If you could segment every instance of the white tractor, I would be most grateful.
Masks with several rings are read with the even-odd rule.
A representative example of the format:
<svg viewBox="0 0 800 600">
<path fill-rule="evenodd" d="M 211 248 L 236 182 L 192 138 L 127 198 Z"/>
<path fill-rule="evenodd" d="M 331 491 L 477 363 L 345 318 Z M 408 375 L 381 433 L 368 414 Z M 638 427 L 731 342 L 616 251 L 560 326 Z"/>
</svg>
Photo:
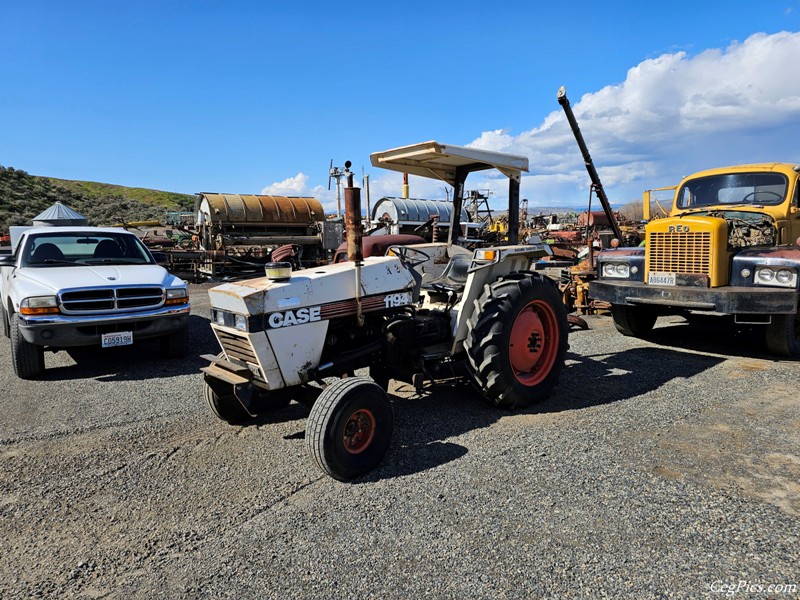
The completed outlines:
<svg viewBox="0 0 800 600">
<path fill-rule="evenodd" d="M 267 277 L 225 284 L 211 289 L 212 327 L 223 351 L 203 369 L 207 403 L 219 418 L 232 424 L 240 424 L 293 400 L 312 405 L 305 434 L 306 446 L 322 470 L 338 480 L 348 480 L 368 472 L 382 460 L 389 446 L 393 425 L 392 405 L 386 391 L 390 378 L 412 384 L 419 389 L 432 382 L 469 378 L 488 401 L 501 408 L 518 408 L 547 397 L 558 382 L 568 345 L 567 314 L 555 283 L 532 270 L 532 262 L 552 253 L 545 243 L 515 244 L 516 225 L 509 224 L 512 245 L 467 251 L 456 244 L 460 231 L 459 218 L 465 179 L 470 171 L 496 168 L 509 177 L 510 215 L 518 213 L 520 172 L 529 170 L 524 157 L 428 142 L 371 155 L 375 166 L 440 178 L 454 187 L 454 207 L 450 230 L 451 242 L 391 247 L 386 256 L 361 258 L 360 189 L 353 187 L 351 173 L 345 191 L 349 262 L 293 272 L 284 264 L 267 264 Z M 356 369 L 369 368 L 370 378 L 353 376 Z"/>
</svg>

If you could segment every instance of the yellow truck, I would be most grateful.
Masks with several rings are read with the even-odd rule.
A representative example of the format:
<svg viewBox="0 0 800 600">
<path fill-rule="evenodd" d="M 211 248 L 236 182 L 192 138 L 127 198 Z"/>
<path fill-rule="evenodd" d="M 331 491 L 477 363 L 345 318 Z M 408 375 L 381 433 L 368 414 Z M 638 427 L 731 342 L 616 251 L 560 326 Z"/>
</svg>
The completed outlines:
<svg viewBox="0 0 800 600">
<path fill-rule="evenodd" d="M 676 190 L 670 217 L 652 220 L 645 228 L 646 247 L 609 249 L 598 254 L 598 279 L 590 284 L 589 295 L 593 299 L 610 303 L 615 326 L 624 335 L 642 337 L 649 333 L 660 315 L 695 311 L 716 314 L 733 315 L 737 324 L 763 325 L 768 350 L 775 355 L 800 357 L 800 320 L 798 316 L 798 276 L 800 266 L 800 165 L 780 163 L 762 163 L 705 170 L 684 178 Z"/>
</svg>

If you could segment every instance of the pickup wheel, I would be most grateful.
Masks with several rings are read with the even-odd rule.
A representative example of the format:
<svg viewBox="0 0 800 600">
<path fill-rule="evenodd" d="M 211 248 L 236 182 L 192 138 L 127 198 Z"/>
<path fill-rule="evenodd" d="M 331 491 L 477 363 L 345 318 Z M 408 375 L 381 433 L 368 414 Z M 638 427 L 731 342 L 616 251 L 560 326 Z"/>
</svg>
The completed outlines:
<svg viewBox="0 0 800 600">
<path fill-rule="evenodd" d="M 10 339 L 10 329 L 8 313 L 4 306 L 2 309 L 3 331 L 5 337 Z"/>
<path fill-rule="evenodd" d="M 566 311 L 557 288 L 550 280 L 533 273 L 512 273 L 485 287 L 485 291 L 475 303 L 475 309 L 468 321 L 468 335 L 464 343 L 475 381 L 487 400 L 498 407 L 509 408 L 523 407 L 548 397 L 558 382 L 568 346 L 568 324 Z"/>
<path fill-rule="evenodd" d="M 360 377 L 352 377 L 338 380 L 325 388 L 311 410 L 307 423 L 305 439 L 307 449 L 321 470 L 337 480 L 346 481 L 370 471 L 380 463 L 389 448 L 393 426 L 393 414 L 390 400 L 385 391 L 372 380 Z"/>
<path fill-rule="evenodd" d="M 160 340 L 162 354 L 167 358 L 180 358 L 186 355 L 188 351 L 188 324 L 180 329 L 172 333 L 162 336 Z"/>
<path fill-rule="evenodd" d="M 800 356 L 800 315 L 796 314 L 778 315 L 773 315 L 771 322 L 766 329 L 766 341 L 769 352 L 776 355 L 790 357 L 796 357 Z"/>
<path fill-rule="evenodd" d="M 637 337 L 642 337 L 648 334 L 653 328 L 658 316 L 657 310 L 652 307 L 621 305 L 612 305 L 611 308 L 612 317 L 616 328 L 620 333 L 626 336 Z"/>
<path fill-rule="evenodd" d="M 13 368 L 16 375 L 22 379 L 32 379 L 42 374 L 45 368 L 43 347 L 30 343 L 23 337 L 19 327 L 19 318 L 15 315 L 11 315 L 8 319 L 11 344 L 11 349 Z"/>
</svg>

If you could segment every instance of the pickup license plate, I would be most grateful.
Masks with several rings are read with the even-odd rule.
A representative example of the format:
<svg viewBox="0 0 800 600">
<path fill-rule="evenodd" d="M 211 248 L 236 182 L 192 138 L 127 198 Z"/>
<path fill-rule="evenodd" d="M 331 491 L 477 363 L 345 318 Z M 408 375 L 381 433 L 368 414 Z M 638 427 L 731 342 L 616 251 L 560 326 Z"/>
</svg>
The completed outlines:
<svg viewBox="0 0 800 600">
<path fill-rule="evenodd" d="M 101 343 L 102 348 L 107 348 L 112 347 L 129 345 L 133 344 L 133 336 L 131 331 L 126 331 L 124 332 L 117 332 L 102 334 Z"/>
<path fill-rule="evenodd" d="M 667 272 L 650 272 L 648 276 L 648 284 L 651 285 L 672 286 L 676 286 L 676 274 Z"/>
</svg>

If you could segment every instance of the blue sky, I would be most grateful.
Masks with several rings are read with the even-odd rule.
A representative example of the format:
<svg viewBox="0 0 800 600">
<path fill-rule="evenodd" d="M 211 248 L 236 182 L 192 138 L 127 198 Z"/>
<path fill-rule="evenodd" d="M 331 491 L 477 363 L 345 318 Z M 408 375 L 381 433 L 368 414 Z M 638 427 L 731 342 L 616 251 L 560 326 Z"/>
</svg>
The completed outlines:
<svg viewBox="0 0 800 600">
<path fill-rule="evenodd" d="M 399 195 L 399 175 L 370 168 L 369 153 L 430 139 L 525 154 L 531 158 L 531 174 L 523 180 L 522 192 L 532 206 L 585 206 L 589 180 L 556 102 L 557 87 L 565 85 L 607 192 L 615 204 L 638 198 L 643 189 L 673 184 L 687 172 L 731 163 L 769 161 L 800 162 L 800 1 L 652 2 L 425 2 L 154 2 L 0 1 L 0 163 L 36 174 L 182 192 L 277 193 L 315 195 L 334 208 L 336 195 L 326 191 L 328 164 L 351 160 L 359 175 L 363 166 L 372 178 L 372 196 Z M 493 189 L 493 204 L 505 204 L 505 183 L 491 178 L 468 180 L 467 187 Z M 444 197 L 441 183 L 412 179 L 412 197 Z"/>
</svg>

